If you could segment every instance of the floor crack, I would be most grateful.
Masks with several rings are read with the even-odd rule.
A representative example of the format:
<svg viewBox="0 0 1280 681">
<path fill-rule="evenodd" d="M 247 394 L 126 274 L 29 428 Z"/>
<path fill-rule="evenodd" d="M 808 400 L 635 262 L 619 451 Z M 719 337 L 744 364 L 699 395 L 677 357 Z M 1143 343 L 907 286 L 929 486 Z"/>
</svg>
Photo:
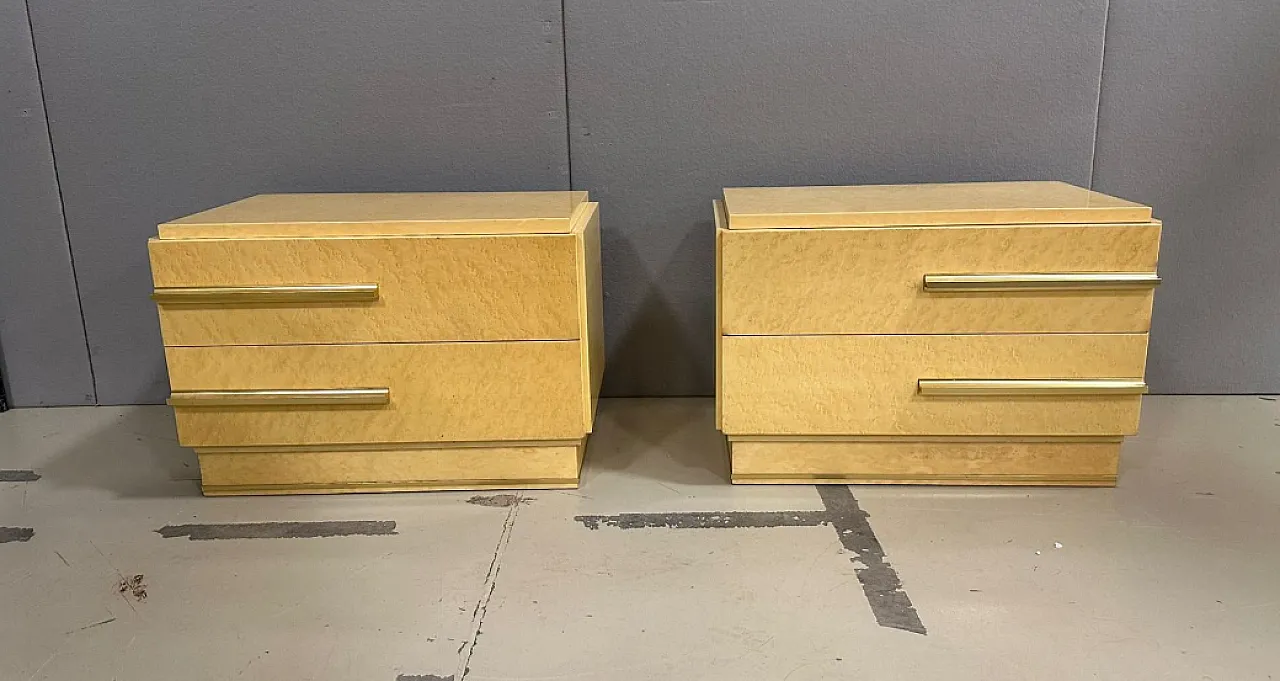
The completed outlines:
<svg viewBox="0 0 1280 681">
<path fill-rule="evenodd" d="M 482 594 L 472 614 L 471 635 L 460 648 L 458 665 L 452 678 L 462 681 L 469 670 L 469 661 L 480 635 L 487 609 L 495 589 L 497 578 L 502 566 L 502 558 L 506 550 L 519 509 L 525 499 L 517 493 L 515 503 L 510 504 L 482 590 Z"/>
</svg>

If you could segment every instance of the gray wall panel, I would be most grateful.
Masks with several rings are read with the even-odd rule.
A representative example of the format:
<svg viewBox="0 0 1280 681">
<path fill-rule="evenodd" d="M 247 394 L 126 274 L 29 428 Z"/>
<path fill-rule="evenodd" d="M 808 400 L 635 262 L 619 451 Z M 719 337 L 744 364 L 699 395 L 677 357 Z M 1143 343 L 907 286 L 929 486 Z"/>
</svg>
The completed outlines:
<svg viewBox="0 0 1280 681">
<path fill-rule="evenodd" d="M 1273 0 L 1207 3 L 1184 0 L 1111 0 L 1098 138 L 1095 188 L 1152 204 L 1164 224 L 1160 269 L 1166 281 L 1157 292 L 1148 371 L 1153 390 L 1161 392 L 1280 392 L 1280 146 L 1280 4 Z"/>
<path fill-rule="evenodd" d="M 839 0 L 672 2 L 621 0 L 566 0 L 566 15 L 573 183 L 601 200 L 609 367 L 604 390 L 613 395 L 711 394 L 713 387 L 713 242 L 710 203 L 723 186 L 1027 179 L 1060 179 L 1086 185 L 1090 179 L 1105 17 L 1105 0 L 1027 3 L 1016 0 L 870 2 Z"/>
<path fill-rule="evenodd" d="M 256 193 L 279 191 L 357 191 L 559 189 L 568 188 L 560 2 L 554 1 L 479 0 L 467 3 L 373 1 L 173 3 L 160 0 L 33 0 L 32 13 L 68 221 L 101 403 L 155 402 L 168 392 L 155 311 L 147 297 L 151 285 L 144 244 L 159 222 Z"/>
<path fill-rule="evenodd" d="M 61 208 L 26 8 L 23 2 L 4 2 L 0 4 L 0 357 L 9 400 L 12 406 L 35 406 L 94 403 L 94 389 Z"/>
</svg>

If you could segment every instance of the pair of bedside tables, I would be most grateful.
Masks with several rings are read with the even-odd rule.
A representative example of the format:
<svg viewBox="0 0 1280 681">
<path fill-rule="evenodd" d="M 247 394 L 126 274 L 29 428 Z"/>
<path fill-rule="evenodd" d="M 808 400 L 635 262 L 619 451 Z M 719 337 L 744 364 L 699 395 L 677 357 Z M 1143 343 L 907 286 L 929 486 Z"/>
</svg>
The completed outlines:
<svg viewBox="0 0 1280 681">
<path fill-rule="evenodd" d="M 728 189 L 716 204 L 716 420 L 729 442 L 734 483 L 856 482 L 1114 485 L 1121 438 L 1137 429 L 1160 229 L 1149 208 L 1060 183 L 1035 183 Z M 150 251 L 180 442 L 197 450 L 206 495 L 576 486 L 604 369 L 598 206 L 583 192 L 263 195 L 161 225 Z"/>
</svg>

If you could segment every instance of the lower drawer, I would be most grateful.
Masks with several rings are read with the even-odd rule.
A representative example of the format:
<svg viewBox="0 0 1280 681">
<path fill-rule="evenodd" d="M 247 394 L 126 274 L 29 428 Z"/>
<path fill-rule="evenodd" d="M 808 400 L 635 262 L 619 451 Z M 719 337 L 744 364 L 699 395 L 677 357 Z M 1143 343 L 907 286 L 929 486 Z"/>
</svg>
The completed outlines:
<svg viewBox="0 0 1280 681">
<path fill-rule="evenodd" d="M 1141 394 L 1091 382 L 1100 379 L 1128 379 L 1139 383 L 1144 372 L 1147 334 L 1029 334 L 1021 335 L 839 336 L 726 336 L 721 339 L 721 375 L 719 391 L 722 431 L 731 435 L 897 435 L 1117 436 L 1137 433 Z M 979 382 L 978 389 L 937 394 L 922 393 L 921 380 L 968 379 Z M 1063 380 L 1067 390 L 1080 389 L 1065 395 L 1024 380 Z M 979 394 L 982 382 L 1013 381 L 987 394 Z"/>
<path fill-rule="evenodd" d="M 532 341 L 522 342 L 196 347 L 166 347 L 179 441 L 188 447 L 438 442 L 576 440 L 583 438 L 589 401 L 585 394 L 579 341 Z"/>
<path fill-rule="evenodd" d="M 577 486 L 583 447 L 582 441 L 491 446 L 385 447 L 352 450 L 293 448 L 273 450 L 198 449 L 203 491 L 208 495 L 325 493 L 469 489 L 560 488 Z"/>
</svg>

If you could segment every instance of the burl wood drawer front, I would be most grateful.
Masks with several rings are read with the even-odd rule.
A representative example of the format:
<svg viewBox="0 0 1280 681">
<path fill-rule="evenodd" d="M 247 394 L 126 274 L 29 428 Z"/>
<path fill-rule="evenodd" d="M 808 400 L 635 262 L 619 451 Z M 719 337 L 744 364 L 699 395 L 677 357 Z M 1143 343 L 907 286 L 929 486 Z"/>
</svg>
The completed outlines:
<svg viewBox="0 0 1280 681">
<path fill-rule="evenodd" d="M 722 330 L 725 335 L 1142 332 L 1149 330 L 1160 230 L 1159 223 L 1136 225 L 1101 225 L 744 230 L 718 229 Z M 953 275 L 979 275 L 991 284 L 984 287 L 981 281 L 956 281 Z M 1078 273 L 1109 273 L 1114 277 L 1078 277 Z"/>
<path fill-rule="evenodd" d="M 325 343 L 569 339 L 580 338 L 577 249 L 582 234 L 551 235 L 437 236 L 365 238 L 291 238 L 192 240 L 150 240 L 149 247 L 162 333 L 166 345 L 189 346 Z"/>
<path fill-rule="evenodd" d="M 584 436 L 586 420 L 580 343 L 574 341 L 234 347 L 168 347 L 166 351 L 180 444 L 191 447 L 512 440 L 531 441 L 580 439 Z"/>
<path fill-rule="evenodd" d="M 720 398 L 722 429 L 728 435 L 1037 435 L 1125 435 L 1137 432 L 1147 341 L 1146 334 L 1003 335 L 723 337 Z M 975 384 L 952 384 L 944 379 L 967 379 Z M 1023 383 L 1035 379 L 1066 384 Z"/>
</svg>

